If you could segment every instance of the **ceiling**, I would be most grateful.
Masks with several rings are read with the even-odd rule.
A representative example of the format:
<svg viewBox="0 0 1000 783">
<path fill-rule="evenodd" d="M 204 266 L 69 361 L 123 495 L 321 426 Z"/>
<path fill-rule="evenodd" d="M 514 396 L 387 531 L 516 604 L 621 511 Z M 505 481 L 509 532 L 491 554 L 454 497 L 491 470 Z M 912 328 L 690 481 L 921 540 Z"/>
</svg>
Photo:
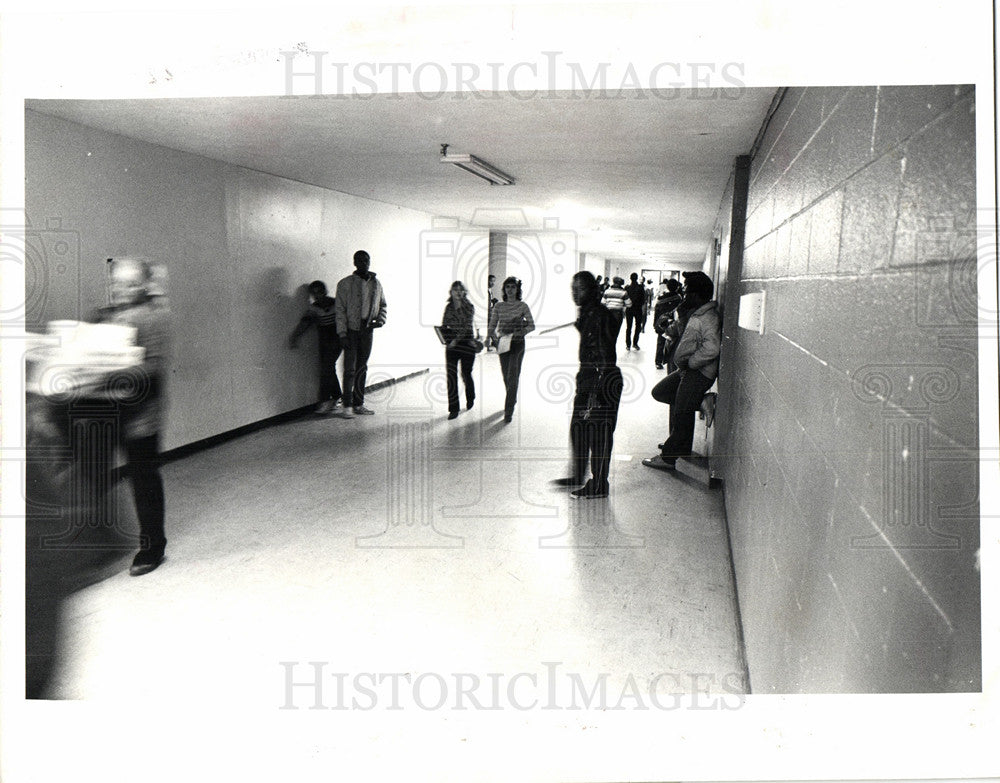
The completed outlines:
<svg viewBox="0 0 1000 783">
<path fill-rule="evenodd" d="M 630 91 L 613 98 L 550 93 L 528 98 L 506 94 L 443 96 L 433 100 L 416 94 L 380 95 L 366 98 L 258 97 L 122 100 L 30 100 L 27 108 L 104 130 L 353 195 L 479 224 L 542 227 L 543 218 L 556 218 L 560 229 L 576 230 L 579 250 L 646 268 L 700 268 L 735 157 L 749 152 L 776 90 L 769 88 L 743 88 L 734 95 L 714 97 L 681 92 L 668 99 Z M 514 186 L 493 186 L 467 172 L 438 162 L 443 142 L 455 153 L 472 153 L 517 178 Z"/>
</svg>

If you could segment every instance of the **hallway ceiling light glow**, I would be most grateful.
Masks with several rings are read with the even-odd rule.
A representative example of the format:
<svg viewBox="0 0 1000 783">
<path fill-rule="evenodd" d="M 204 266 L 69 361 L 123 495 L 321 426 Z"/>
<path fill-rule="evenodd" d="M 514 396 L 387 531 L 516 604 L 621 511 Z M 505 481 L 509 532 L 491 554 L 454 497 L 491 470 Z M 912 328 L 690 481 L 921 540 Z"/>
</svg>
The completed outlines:
<svg viewBox="0 0 1000 783">
<path fill-rule="evenodd" d="M 441 155 L 440 162 L 452 164 L 486 180 L 492 185 L 513 185 L 515 181 L 513 177 L 505 173 L 488 163 L 470 154 L 449 153 L 447 150 L 449 145 L 443 144 L 441 148 Z"/>
</svg>

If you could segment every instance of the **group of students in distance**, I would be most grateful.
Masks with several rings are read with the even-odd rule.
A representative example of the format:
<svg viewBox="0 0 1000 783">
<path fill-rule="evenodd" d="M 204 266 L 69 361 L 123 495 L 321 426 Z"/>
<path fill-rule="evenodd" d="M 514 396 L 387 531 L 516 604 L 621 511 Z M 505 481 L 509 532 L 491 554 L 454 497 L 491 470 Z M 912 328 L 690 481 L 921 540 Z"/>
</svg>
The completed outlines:
<svg viewBox="0 0 1000 783">
<path fill-rule="evenodd" d="M 630 275 L 635 288 L 630 296 L 620 277 L 606 288 L 588 271 L 579 271 L 572 277 L 571 294 L 578 309 L 579 361 L 570 427 L 571 475 L 554 480 L 555 485 L 571 488 L 573 498 L 603 498 L 609 496 L 609 467 L 623 384 L 617 361 L 616 345 L 623 321 L 627 321 L 626 350 L 638 350 L 638 339 L 650 306 L 636 274 Z M 657 335 L 656 368 L 670 371 L 650 392 L 655 399 L 670 406 L 668 438 L 659 445 L 660 453 L 642 461 L 645 466 L 662 470 L 675 470 L 677 458 L 691 456 L 696 418 L 717 376 L 721 341 L 721 325 L 712 280 L 702 272 L 684 273 L 684 284 L 674 278 L 661 283 L 652 312 Z M 358 289 L 338 285 L 337 295 L 351 297 L 351 302 L 342 304 L 327 295 L 326 286 L 317 280 L 308 287 L 313 301 L 291 337 L 291 346 L 313 324 L 319 331 L 320 371 L 320 400 L 317 413 L 368 413 L 363 404 L 365 365 L 371 349 L 371 329 L 385 323 L 385 298 L 377 284 Z M 522 281 L 510 276 L 502 284 L 502 301 L 490 297 L 487 344 L 498 353 L 505 389 L 504 422 L 512 422 L 525 346 L 525 336 L 536 328 L 531 312 L 522 298 Z M 449 420 L 459 417 L 458 375 L 460 367 L 467 410 L 472 408 L 477 397 L 472 373 L 476 354 L 484 348 L 473 329 L 475 309 L 461 280 L 451 284 L 440 331 L 445 347 Z M 367 324 L 365 345 L 349 348 L 353 355 L 350 370 L 345 360 L 345 384 L 341 392 L 335 370 L 344 333 L 358 339 L 347 327 L 348 312 Z M 374 280 L 366 256 L 354 274 L 367 284 Z"/>
</svg>

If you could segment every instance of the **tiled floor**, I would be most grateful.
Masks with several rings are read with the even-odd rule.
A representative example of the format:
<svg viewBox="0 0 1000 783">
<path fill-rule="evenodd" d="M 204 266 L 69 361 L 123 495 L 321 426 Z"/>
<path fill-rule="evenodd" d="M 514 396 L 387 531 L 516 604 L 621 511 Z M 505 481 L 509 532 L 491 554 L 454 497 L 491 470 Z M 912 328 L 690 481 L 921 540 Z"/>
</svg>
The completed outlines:
<svg viewBox="0 0 1000 783">
<path fill-rule="evenodd" d="M 53 695 L 58 698 L 189 703 L 209 693 L 228 704 L 263 709 L 340 699 L 330 680 L 321 698 L 313 687 L 287 687 L 287 681 L 310 681 L 316 661 L 323 673 L 346 673 L 347 701 L 357 672 L 384 676 L 373 697 L 355 688 L 352 696 L 388 705 L 394 675 L 424 676 L 422 689 L 404 688 L 402 698 L 435 702 L 442 683 L 457 697 L 457 674 L 480 702 L 501 699 L 578 699 L 603 681 L 612 705 L 635 684 L 640 693 L 738 692 L 743 682 L 721 492 L 708 488 L 704 468 L 682 461 L 677 475 L 653 471 L 639 464 L 665 433 L 666 411 L 647 392 L 658 377 L 650 350 L 619 355 L 627 383 L 616 434 L 610 499 L 578 501 L 548 482 L 567 472 L 568 430 L 576 340 L 568 329 L 561 342 L 549 336 L 529 341 L 515 421 L 502 424 L 502 386 L 496 354 L 481 354 L 475 368 L 479 395 L 475 408 L 448 422 L 441 369 L 378 391 L 365 401 L 378 415 L 347 420 L 309 417 L 273 427 L 171 463 L 166 468 L 168 558 L 156 572 L 136 579 L 123 572 L 74 594 L 68 604 Z M 694 447 L 704 443 L 701 422 Z"/>
</svg>

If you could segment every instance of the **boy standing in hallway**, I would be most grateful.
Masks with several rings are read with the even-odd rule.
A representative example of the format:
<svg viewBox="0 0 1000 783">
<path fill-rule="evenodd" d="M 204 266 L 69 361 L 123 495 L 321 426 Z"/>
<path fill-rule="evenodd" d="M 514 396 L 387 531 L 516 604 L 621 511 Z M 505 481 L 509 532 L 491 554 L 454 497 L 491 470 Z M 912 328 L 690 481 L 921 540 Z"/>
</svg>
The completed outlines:
<svg viewBox="0 0 1000 783">
<path fill-rule="evenodd" d="M 375 412 L 364 406 L 364 393 L 367 375 L 367 364 L 373 346 L 373 330 L 385 324 L 387 308 L 381 284 L 370 270 L 370 256 L 365 250 L 358 250 L 353 257 L 355 269 L 353 273 L 339 281 L 336 291 L 335 304 L 337 330 L 344 352 L 343 408 L 339 415 L 344 418 L 351 418 L 355 415 L 371 415 Z"/>
<path fill-rule="evenodd" d="M 714 287 L 710 278 L 700 271 L 686 275 L 684 308 L 689 308 L 690 314 L 672 358 L 678 369 L 654 386 L 651 393 L 655 400 L 670 405 L 669 423 L 670 429 L 669 437 L 660 446 L 660 455 L 642 460 L 644 466 L 664 470 L 674 470 L 677 457 L 690 457 L 694 437 L 695 415 L 701 406 L 704 395 L 713 385 L 718 374 L 719 358 L 721 346 L 721 326 L 717 303 L 713 301 Z"/>
<path fill-rule="evenodd" d="M 308 289 L 311 299 L 310 305 L 289 339 L 289 348 L 295 349 L 299 337 L 315 324 L 318 335 L 319 363 L 319 402 L 316 410 L 318 414 L 325 415 L 341 405 L 342 391 L 336 372 L 336 364 L 342 350 L 337 328 L 334 298 L 329 297 L 327 287 L 323 281 L 317 280 L 310 283 Z"/>
<path fill-rule="evenodd" d="M 638 274 L 633 272 L 630 276 L 630 283 L 624 290 L 629 303 L 625 311 L 626 327 L 626 347 L 627 351 L 631 349 L 638 350 L 638 338 L 644 321 L 645 305 L 645 288 L 638 280 Z"/>
<path fill-rule="evenodd" d="M 601 303 L 600 288 L 590 271 L 580 271 L 573 276 L 571 290 L 574 302 L 579 309 L 575 325 L 579 332 L 579 363 L 570 428 L 572 455 L 572 475 L 553 482 L 561 486 L 579 486 L 570 493 L 576 499 L 602 498 L 609 496 L 609 475 L 613 438 L 623 386 L 621 373 L 617 365 L 615 345 L 619 326 L 613 313 Z M 585 481 L 589 459 L 592 477 Z"/>
</svg>

